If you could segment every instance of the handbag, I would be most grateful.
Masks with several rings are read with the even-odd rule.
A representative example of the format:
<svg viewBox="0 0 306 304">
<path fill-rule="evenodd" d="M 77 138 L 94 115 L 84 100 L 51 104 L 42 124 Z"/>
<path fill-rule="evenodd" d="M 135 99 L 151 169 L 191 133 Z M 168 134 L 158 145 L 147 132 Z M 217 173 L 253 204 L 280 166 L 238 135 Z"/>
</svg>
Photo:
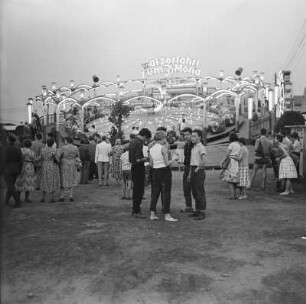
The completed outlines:
<svg viewBox="0 0 306 304">
<path fill-rule="evenodd" d="M 223 169 L 223 170 L 227 168 L 229 165 L 230 161 L 230 157 L 228 155 L 221 163 L 221 169 Z"/>
<path fill-rule="evenodd" d="M 78 156 L 75 161 L 76 163 L 77 170 L 80 171 L 82 167 L 82 162 L 80 158 Z"/>
</svg>

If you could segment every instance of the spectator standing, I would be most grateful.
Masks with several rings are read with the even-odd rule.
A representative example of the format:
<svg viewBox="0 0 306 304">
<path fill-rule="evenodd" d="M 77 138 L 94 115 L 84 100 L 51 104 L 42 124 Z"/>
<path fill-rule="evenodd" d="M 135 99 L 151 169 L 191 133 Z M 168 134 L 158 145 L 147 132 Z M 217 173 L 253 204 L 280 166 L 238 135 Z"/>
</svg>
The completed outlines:
<svg viewBox="0 0 306 304">
<path fill-rule="evenodd" d="M 129 154 L 128 147 L 125 147 L 122 154 L 120 158 L 121 163 L 122 179 L 122 195 L 121 199 L 125 199 L 130 200 L 131 198 L 132 183 L 131 170 L 131 164 L 129 161 Z"/>
<path fill-rule="evenodd" d="M 106 142 L 106 136 L 102 136 L 101 142 L 96 146 L 95 159 L 98 168 L 98 172 L 99 186 L 102 186 L 102 175 L 104 171 L 104 186 L 108 186 L 109 168 L 111 152 L 112 152 L 112 148 L 110 143 Z"/>
<path fill-rule="evenodd" d="M 42 148 L 46 146 L 45 145 L 42 141 L 42 134 L 40 133 L 36 133 L 35 138 L 36 139 L 32 142 L 32 146 L 31 148 L 37 157 L 40 156 Z M 38 190 L 40 189 L 40 185 L 42 173 L 42 159 L 41 159 L 34 163 L 34 167 L 36 184 L 36 189 Z"/>
<path fill-rule="evenodd" d="M 121 180 L 121 163 L 120 158 L 123 152 L 123 147 L 121 144 L 121 139 L 116 139 L 115 144 L 112 148 L 112 164 L 111 168 L 112 176 L 116 181 L 117 184 L 119 184 Z"/>
<path fill-rule="evenodd" d="M 131 142 L 129 148 L 129 161 L 131 164 L 131 169 L 133 185 L 133 203 L 132 216 L 139 218 L 146 218 L 142 215 L 140 206 L 143 198 L 145 186 L 144 182 L 145 176 L 145 172 L 144 163 L 149 160 L 143 156 L 143 142 L 151 138 L 151 134 L 150 130 L 146 128 L 142 128 L 139 132 L 137 136 Z"/>
<path fill-rule="evenodd" d="M 191 151 L 190 167 L 190 171 L 188 179 L 190 179 L 192 194 L 194 198 L 195 202 L 195 211 L 187 216 L 192 216 L 195 220 L 200 220 L 205 219 L 205 214 L 207 202 L 206 199 L 206 193 L 204 184 L 206 175 L 205 171 L 206 153 L 205 148 L 201 142 L 202 135 L 202 131 L 197 129 L 192 131 L 192 137 L 193 147 Z"/>
<path fill-rule="evenodd" d="M 279 158 L 280 159 L 279 174 L 279 179 L 281 180 L 283 179 L 285 183 L 285 191 L 279 194 L 282 195 L 286 195 L 293 194 L 294 192 L 292 186 L 291 180 L 297 178 L 297 173 L 296 168 L 292 159 L 289 155 L 289 146 L 287 143 L 283 144 L 283 136 L 281 135 L 277 135 L 277 139 L 280 143 L 280 148 L 284 151 L 284 155 Z"/>
<path fill-rule="evenodd" d="M 4 180 L 6 184 L 7 192 L 6 191 L 5 205 L 9 205 L 10 198 L 13 197 L 15 201 L 15 207 L 20 207 L 21 203 L 20 200 L 20 196 L 17 191 L 15 186 L 16 180 L 21 170 L 22 166 L 22 158 L 21 149 L 15 146 L 16 138 L 10 135 L 9 134 L 8 139 L 8 145 L 4 145 L 2 149 L 3 153 L 3 164 L 5 164 L 4 170 L 3 172 Z"/>
<path fill-rule="evenodd" d="M 230 190 L 231 195 L 228 199 L 238 199 L 237 192 L 237 186 L 239 182 L 239 164 L 238 159 L 241 149 L 241 147 L 238 141 L 238 137 L 236 133 L 235 132 L 231 132 L 229 136 L 229 141 L 230 143 L 227 149 L 227 151 L 226 158 L 230 159 L 228 167 L 225 169 L 224 174 L 224 180 L 228 182 Z"/>
<path fill-rule="evenodd" d="M 186 207 L 183 209 L 181 209 L 181 212 L 193 212 L 192 203 L 191 186 L 189 177 L 190 171 L 190 167 L 191 151 L 193 147 L 194 144 L 193 144 L 191 136 L 192 136 L 192 129 L 188 127 L 182 130 L 184 137 L 185 141 L 184 150 L 184 163 L 183 184 L 183 189 Z"/>
<path fill-rule="evenodd" d="M 77 167 L 76 162 L 79 157 L 79 151 L 77 147 L 73 143 L 73 139 L 69 137 L 65 137 L 65 145 L 61 149 L 59 153 L 59 157 L 61 161 L 61 196 L 59 201 L 63 202 L 65 199 L 65 193 L 69 194 L 69 200 L 74 202 L 73 193 L 73 187 L 76 183 L 77 175 Z"/>
<path fill-rule="evenodd" d="M 273 150 L 273 145 L 271 141 L 267 138 L 267 130 L 263 127 L 260 132 L 261 134 L 260 138 L 256 138 L 254 152 L 255 150 L 254 163 L 252 173 L 251 182 L 251 186 L 253 186 L 256 175 L 259 168 L 262 168 L 262 178 L 261 189 L 265 191 L 266 181 L 266 173 L 267 167 L 270 163 Z"/>
<path fill-rule="evenodd" d="M 184 136 L 181 134 L 175 143 L 177 147 L 176 152 L 177 156 L 178 154 L 179 171 L 181 171 L 181 166 L 183 165 L 184 161 L 184 149 L 185 143 Z"/>
<path fill-rule="evenodd" d="M 95 178 L 98 178 L 98 174 L 97 165 L 95 161 L 96 143 L 94 139 L 94 137 L 89 137 L 89 155 L 90 159 L 89 174 L 89 181 L 91 181 Z"/>
<path fill-rule="evenodd" d="M 302 145 L 299 138 L 298 134 L 295 132 L 291 134 L 291 136 L 293 143 L 293 148 L 292 155 L 293 153 L 295 160 L 296 158 L 295 166 L 296 164 L 298 179 L 300 175 L 300 167 L 299 169 L 300 163 L 300 157 L 302 150 Z"/>
<path fill-rule="evenodd" d="M 32 202 L 29 197 L 30 197 L 30 192 L 34 191 L 36 188 L 35 173 L 34 168 L 34 164 L 40 157 L 41 156 L 36 156 L 34 152 L 30 149 L 32 144 L 31 140 L 27 138 L 24 142 L 24 146 L 21 150 L 22 156 L 22 168 L 21 172 L 16 181 L 16 189 L 19 193 L 21 192 L 25 192 L 25 202 L 28 203 Z"/>
<path fill-rule="evenodd" d="M 44 204 L 46 194 L 49 194 L 50 198 L 50 203 L 55 203 L 55 191 L 60 189 L 60 180 L 59 161 L 58 157 L 54 151 L 52 147 L 54 143 L 54 138 L 47 138 L 47 147 L 43 147 L 41 150 L 42 168 L 42 172 L 40 184 L 40 187 L 42 191 L 42 197 L 40 202 Z"/>
<path fill-rule="evenodd" d="M 88 184 L 89 175 L 90 159 L 90 154 L 88 140 L 84 138 L 81 139 L 81 144 L 79 147 L 79 152 L 80 158 L 82 162 L 81 175 L 80 183 L 83 184 Z"/>
<path fill-rule="evenodd" d="M 246 146 L 246 139 L 242 137 L 238 140 L 241 146 L 240 152 L 238 157 L 239 165 L 239 182 L 238 187 L 240 191 L 240 194 L 238 198 L 242 200 L 247 199 L 246 190 L 246 189 L 250 187 L 250 183 L 249 164 L 249 152 L 247 147 Z"/>
<path fill-rule="evenodd" d="M 162 200 L 162 209 L 165 216 L 165 221 L 177 221 L 177 219 L 173 218 L 170 214 L 171 191 L 172 183 L 172 174 L 170 166 L 175 160 L 169 160 L 167 148 L 165 147 L 166 137 L 166 133 L 163 131 L 159 131 L 154 135 L 155 142 L 154 146 L 150 150 L 150 161 L 152 169 L 152 185 L 151 189 L 152 193 L 151 198 L 150 213 L 151 211 L 150 220 L 157 220 L 158 218 L 156 215 L 156 207 L 158 199 L 161 194 Z"/>
</svg>

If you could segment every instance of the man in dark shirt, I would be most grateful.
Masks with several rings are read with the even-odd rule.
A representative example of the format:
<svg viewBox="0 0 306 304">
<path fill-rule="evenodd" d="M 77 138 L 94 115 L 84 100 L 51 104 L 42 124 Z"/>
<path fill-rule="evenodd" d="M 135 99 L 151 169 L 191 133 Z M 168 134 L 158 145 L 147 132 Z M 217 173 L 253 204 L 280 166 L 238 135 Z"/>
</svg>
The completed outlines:
<svg viewBox="0 0 306 304">
<path fill-rule="evenodd" d="M 145 170 L 144 163 L 148 161 L 148 157 L 144 157 L 143 150 L 143 142 L 151 138 L 151 133 L 149 129 L 143 127 L 139 132 L 135 139 L 130 142 L 129 149 L 129 161 L 132 165 L 131 164 L 131 169 L 133 185 L 133 204 L 132 215 L 137 218 L 145 218 L 141 212 L 140 206 L 143 198 L 145 186 L 144 182 L 145 180 Z"/>
<path fill-rule="evenodd" d="M 190 167 L 191 151 L 193 147 L 194 143 L 193 145 L 191 138 L 192 133 L 192 129 L 188 127 L 187 127 L 183 130 L 182 130 L 186 142 L 184 148 L 184 163 L 183 184 L 183 189 L 185 200 L 186 207 L 183 209 L 181 209 L 181 212 L 193 212 L 192 204 L 191 185 L 190 181 L 188 177 L 190 171 Z"/>
<path fill-rule="evenodd" d="M 16 190 L 15 185 L 16 180 L 21 170 L 22 164 L 22 157 L 21 150 L 15 146 L 16 138 L 9 136 L 8 139 L 8 145 L 3 147 L 3 158 L 5 166 L 4 171 L 4 178 L 6 185 L 7 190 L 5 202 L 6 205 L 9 205 L 9 201 L 12 195 L 15 202 L 15 207 L 19 207 L 21 205 L 20 200 L 20 196 Z"/>
</svg>

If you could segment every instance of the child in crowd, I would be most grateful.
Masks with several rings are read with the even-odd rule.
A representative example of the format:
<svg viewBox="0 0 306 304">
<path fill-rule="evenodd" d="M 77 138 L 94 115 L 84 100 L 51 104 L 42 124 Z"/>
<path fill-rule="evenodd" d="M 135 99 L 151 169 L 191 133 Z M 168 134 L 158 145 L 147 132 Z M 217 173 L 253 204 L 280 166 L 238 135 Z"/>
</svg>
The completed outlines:
<svg viewBox="0 0 306 304">
<path fill-rule="evenodd" d="M 131 198 L 132 183 L 131 172 L 131 164 L 129 161 L 129 153 L 128 146 L 125 146 L 123 152 L 123 153 L 120 158 L 121 162 L 122 176 L 122 193 L 123 195 L 121 199 L 123 199 L 130 200 Z"/>
</svg>

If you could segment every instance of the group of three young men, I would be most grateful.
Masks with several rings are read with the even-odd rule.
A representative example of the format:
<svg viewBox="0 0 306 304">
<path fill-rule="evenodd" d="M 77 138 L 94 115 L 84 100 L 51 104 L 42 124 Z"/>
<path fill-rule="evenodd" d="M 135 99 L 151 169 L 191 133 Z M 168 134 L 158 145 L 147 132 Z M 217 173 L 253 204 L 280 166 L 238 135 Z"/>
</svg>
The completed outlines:
<svg viewBox="0 0 306 304">
<path fill-rule="evenodd" d="M 202 130 L 193 130 L 190 128 L 185 128 L 182 132 L 184 135 L 186 142 L 184 149 L 184 153 L 185 157 L 184 164 L 183 185 L 186 207 L 180 211 L 191 213 L 188 215 L 196 220 L 205 219 L 206 203 L 206 196 L 204 184 L 206 175 L 205 171 L 206 153 L 205 148 L 201 142 L 202 136 Z M 129 146 L 129 160 L 131 164 L 131 169 L 133 185 L 133 200 L 132 215 L 136 218 L 146 218 L 141 212 L 141 208 L 140 208 L 144 193 L 145 186 L 144 182 L 145 178 L 145 170 L 144 163 L 148 161 L 148 158 L 143 155 L 143 143 L 151 139 L 151 130 L 144 128 L 139 131 L 137 136 L 131 142 Z M 192 200 L 191 193 L 195 201 L 195 211 L 192 207 Z"/>
</svg>

